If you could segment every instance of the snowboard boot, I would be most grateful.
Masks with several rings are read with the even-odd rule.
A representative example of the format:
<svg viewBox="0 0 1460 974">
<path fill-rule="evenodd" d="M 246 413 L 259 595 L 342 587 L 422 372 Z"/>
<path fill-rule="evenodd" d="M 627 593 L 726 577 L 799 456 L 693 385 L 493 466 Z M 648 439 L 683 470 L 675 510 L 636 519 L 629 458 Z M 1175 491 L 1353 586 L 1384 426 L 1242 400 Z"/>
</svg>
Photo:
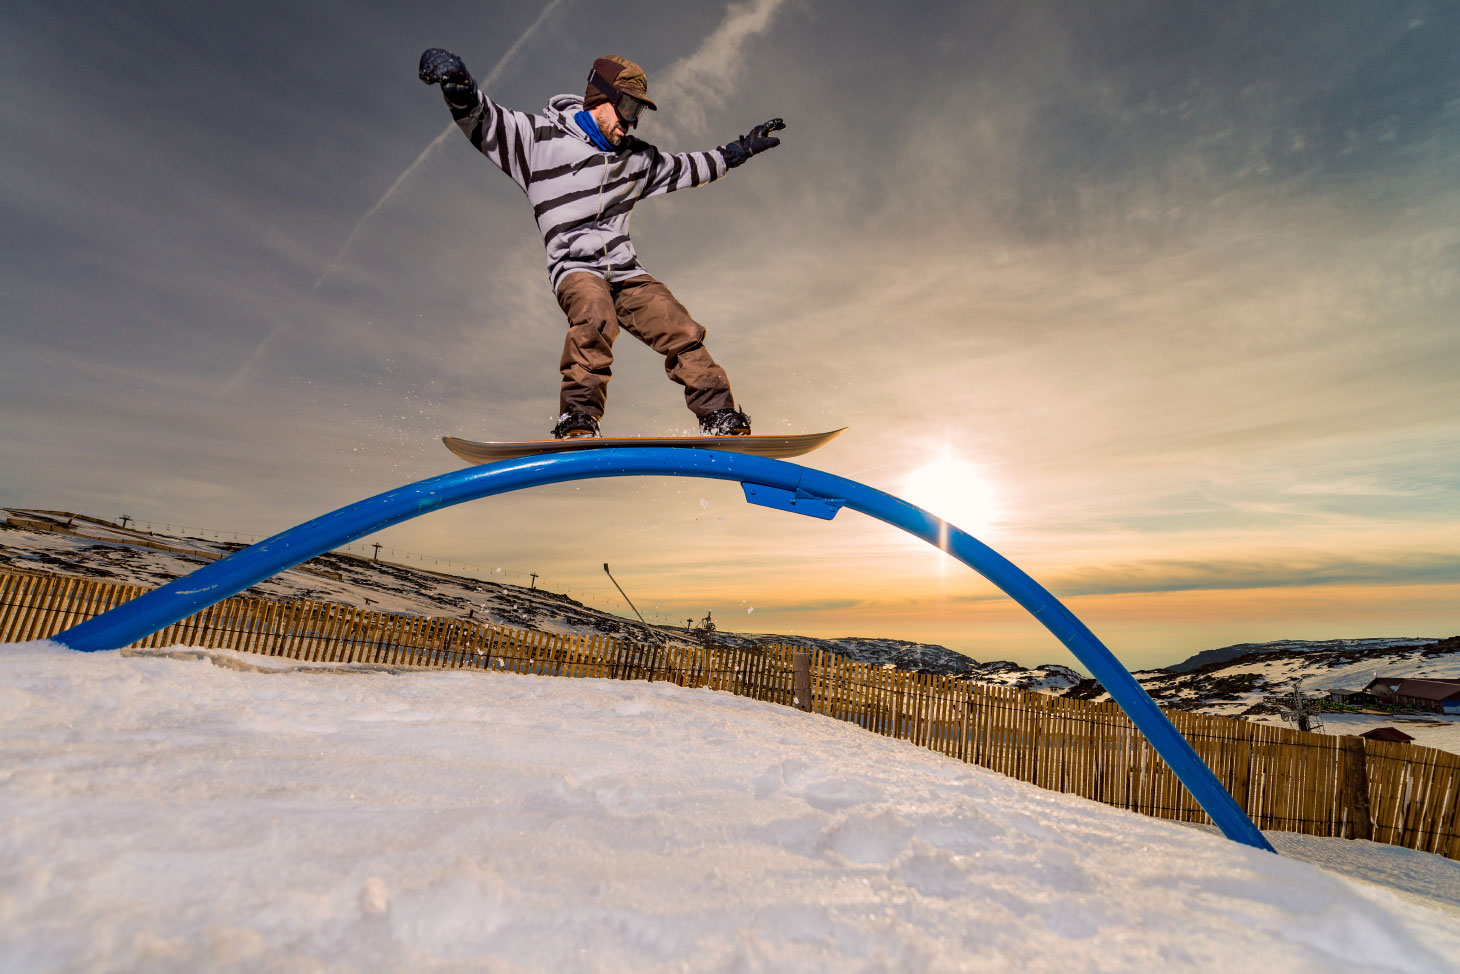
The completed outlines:
<svg viewBox="0 0 1460 974">
<path fill-rule="evenodd" d="M 741 435 L 751 435 L 750 418 L 736 408 L 727 407 L 713 411 L 700 419 L 701 430 L 707 436 Z"/>
<path fill-rule="evenodd" d="M 599 436 L 599 428 L 597 419 L 584 412 L 573 410 L 561 414 L 558 422 L 552 431 L 552 436 L 557 439 L 567 439 Z"/>
</svg>

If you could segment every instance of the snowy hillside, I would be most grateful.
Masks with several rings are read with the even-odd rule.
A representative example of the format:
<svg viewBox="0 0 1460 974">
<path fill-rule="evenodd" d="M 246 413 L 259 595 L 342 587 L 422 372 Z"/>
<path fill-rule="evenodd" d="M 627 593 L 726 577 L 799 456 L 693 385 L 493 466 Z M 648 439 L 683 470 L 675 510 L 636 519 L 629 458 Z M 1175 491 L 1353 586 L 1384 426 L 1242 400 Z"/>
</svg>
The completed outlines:
<svg viewBox="0 0 1460 974">
<path fill-rule="evenodd" d="M 0 646 L 0 908 L 0 954 L 7 970 L 193 970 L 776 971 L 1439 971 L 1460 969 L 1460 862 L 1365 842 L 1272 835 L 1279 856 L 1236 845 L 1208 832 L 1045 791 L 828 718 L 714 692 L 664 685 L 448 671 L 319 666 L 222 651 L 74 654 L 47 642 Z"/>
<path fill-rule="evenodd" d="M 1387 638 L 1313 640 L 1278 640 L 1261 643 L 1243 643 L 1200 652 L 1179 663 L 1162 667 L 1165 671 L 1173 673 L 1187 673 L 1219 663 L 1225 663 L 1245 656 L 1283 652 L 1296 653 L 1327 653 L 1356 651 L 1365 652 L 1372 650 L 1423 646 L 1439 641 L 1434 637 L 1399 637 Z"/>
<path fill-rule="evenodd" d="M 307 598 L 390 612 L 474 619 L 552 633 L 607 634 L 642 641 L 665 639 L 699 645 L 744 646 L 767 642 L 816 646 L 854 660 L 936 673 L 961 674 L 983 682 L 1056 692 L 1079 683 L 1081 675 L 1065 666 L 1049 665 L 1031 670 L 1003 661 L 983 663 L 940 646 L 883 638 L 851 637 L 832 639 L 661 626 L 649 628 L 636 621 L 594 609 L 566 596 L 547 591 L 381 562 L 346 554 L 328 554 L 256 585 L 246 594 L 262 598 Z M 132 530 L 49 512 L 8 509 L 9 521 L 0 521 L 0 568 L 19 568 L 147 586 L 161 585 L 242 547 L 237 543 Z M 39 523 L 66 528 L 69 520 L 70 533 L 56 533 L 22 527 Z M 187 554 L 147 548 L 148 543 L 187 549 Z"/>
<path fill-rule="evenodd" d="M 858 661 L 965 677 L 980 682 L 1101 700 L 1104 690 L 1067 665 L 1049 664 L 1031 669 L 1006 661 L 977 661 L 937 645 L 863 636 L 822 639 L 800 636 L 645 626 L 553 592 L 331 553 L 258 584 L 247 594 L 267 598 L 310 598 L 399 613 L 468 618 L 554 633 L 607 634 L 641 641 L 662 640 L 703 645 L 742 646 L 768 642 L 816 646 Z M 1364 685 L 1375 669 L 1397 676 L 1460 676 L 1460 647 L 1427 653 L 1434 640 L 1402 637 L 1308 642 L 1288 640 L 1208 650 L 1170 668 L 1136 673 L 1137 678 L 1162 705 L 1276 722 L 1276 715 L 1254 711 L 1270 694 L 1289 691 L 1298 679 L 1309 694 L 1331 687 L 1353 688 Z M 66 526 L 65 514 L 9 509 L 10 523 L 0 522 L 0 566 L 155 586 L 191 571 L 241 546 L 216 540 L 132 531 L 101 523 L 76 519 L 71 528 L 86 535 L 31 530 L 16 526 L 38 522 Z M 1460 725 L 1453 721 L 1383 717 L 1332 719 L 1327 730 L 1353 734 L 1378 726 L 1400 726 L 1425 745 L 1460 752 Z M 191 555 L 158 550 L 140 545 L 162 544 L 190 550 Z"/>
<path fill-rule="evenodd" d="M 1300 683 L 1303 693 L 1310 695 L 1322 694 L 1331 689 L 1360 689 L 1377 674 L 1412 677 L 1460 678 L 1460 636 L 1428 641 L 1419 644 L 1385 645 L 1386 640 L 1334 641 L 1378 644 L 1369 646 L 1342 645 L 1331 649 L 1265 649 L 1186 673 L 1171 674 L 1169 670 L 1138 673 L 1151 695 L 1166 700 L 1202 699 L 1204 712 L 1218 712 L 1217 708 L 1251 707 L 1253 693 L 1264 695 L 1296 689 Z M 1231 703 L 1218 702 L 1224 697 Z"/>
<path fill-rule="evenodd" d="M 1289 694 L 1298 688 L 1307 697 L 1323 697 L 1329 689 L 1362 689 L 1377 673 L 1384 676 L 1460 678 L 1460 636 L 1413 645 L 1411 640 L 1337 640 L 1322 644 L 1260 643 L 1254 651 L 1182 673 L 1167 669 L 1136 672 L 1135 677 L 1162 706 L 1279 724 L 1283 723 L 1269 697 Z M 1373 713 L 1321 713 L 1321 731 L 1332 734 L 1358 734 L 1382 726 L 1394 727 L 1412 736 L 1418 744 L 1460 754 L 1460 715 Z M 1097 700 L 1109 698 L 1094 681 L 1085 681 L 1068 695 Z"/>
</svg>

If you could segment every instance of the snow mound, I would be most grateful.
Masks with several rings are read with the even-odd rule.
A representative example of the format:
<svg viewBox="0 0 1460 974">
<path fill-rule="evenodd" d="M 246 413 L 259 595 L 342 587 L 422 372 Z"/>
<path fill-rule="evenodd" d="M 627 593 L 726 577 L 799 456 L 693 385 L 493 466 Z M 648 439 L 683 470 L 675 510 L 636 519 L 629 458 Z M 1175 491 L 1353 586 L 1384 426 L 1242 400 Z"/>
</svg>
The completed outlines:
<svg viewBox="0 0 1460 974">
<path fill-rule="evenodd" d="M 833 720 L 709 691 L 663 685 L 444 671 L 350 671 L 217 651 L 73 654 L 41 642 L 0 648 L 0 916 L 0 951 L 9 970 L 112 969 L 179 971 L 234 965 L 249 969 L 584 971 L 1311 970 L 1453 971 L 1460 953 L 1460 912 L 1195 830 L 1049 792 Z"/>
</svg>

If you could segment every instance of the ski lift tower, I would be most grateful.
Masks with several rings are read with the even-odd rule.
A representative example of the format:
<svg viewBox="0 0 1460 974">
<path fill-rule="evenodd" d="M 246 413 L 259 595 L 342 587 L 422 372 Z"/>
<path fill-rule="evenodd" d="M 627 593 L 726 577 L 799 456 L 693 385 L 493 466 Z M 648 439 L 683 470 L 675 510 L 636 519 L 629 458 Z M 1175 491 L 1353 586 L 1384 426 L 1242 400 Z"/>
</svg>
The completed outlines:
<svg viewBox="0 0 1460 974">
<path fill-rule="evenodd" d="M 1286 722 L 1295 724 L 1298 730 L 1305 732 L 1322 732 L 1324 728 L 1319 712 L 1316 699 L 1303 697 L 1300 680 L 1295 684 L 1291 694 L 1287 696 L 1276 696 L 1268 698 L 1277 708 L 1282 719 Z"/>
</svg>

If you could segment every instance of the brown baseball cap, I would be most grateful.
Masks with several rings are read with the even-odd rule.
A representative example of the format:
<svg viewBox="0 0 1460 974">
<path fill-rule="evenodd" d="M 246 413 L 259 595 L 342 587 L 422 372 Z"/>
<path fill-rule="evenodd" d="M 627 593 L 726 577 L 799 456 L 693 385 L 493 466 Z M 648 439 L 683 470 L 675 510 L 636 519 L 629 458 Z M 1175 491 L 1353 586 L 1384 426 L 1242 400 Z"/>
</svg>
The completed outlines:
<svg viewBox="0 0 1460 974">
<path fill-rule="evenodd" d="M 647 77 L 642 68 L 634 62 L 620 56 L 606 56 L 596 59 L 588 79 L 584 100 L 585 110 L 613 100 L 608 88 L 627 94 L 640 101 L 650 110 L 657 110 L 657 106 L 648 97 Z"/>
</svg>

